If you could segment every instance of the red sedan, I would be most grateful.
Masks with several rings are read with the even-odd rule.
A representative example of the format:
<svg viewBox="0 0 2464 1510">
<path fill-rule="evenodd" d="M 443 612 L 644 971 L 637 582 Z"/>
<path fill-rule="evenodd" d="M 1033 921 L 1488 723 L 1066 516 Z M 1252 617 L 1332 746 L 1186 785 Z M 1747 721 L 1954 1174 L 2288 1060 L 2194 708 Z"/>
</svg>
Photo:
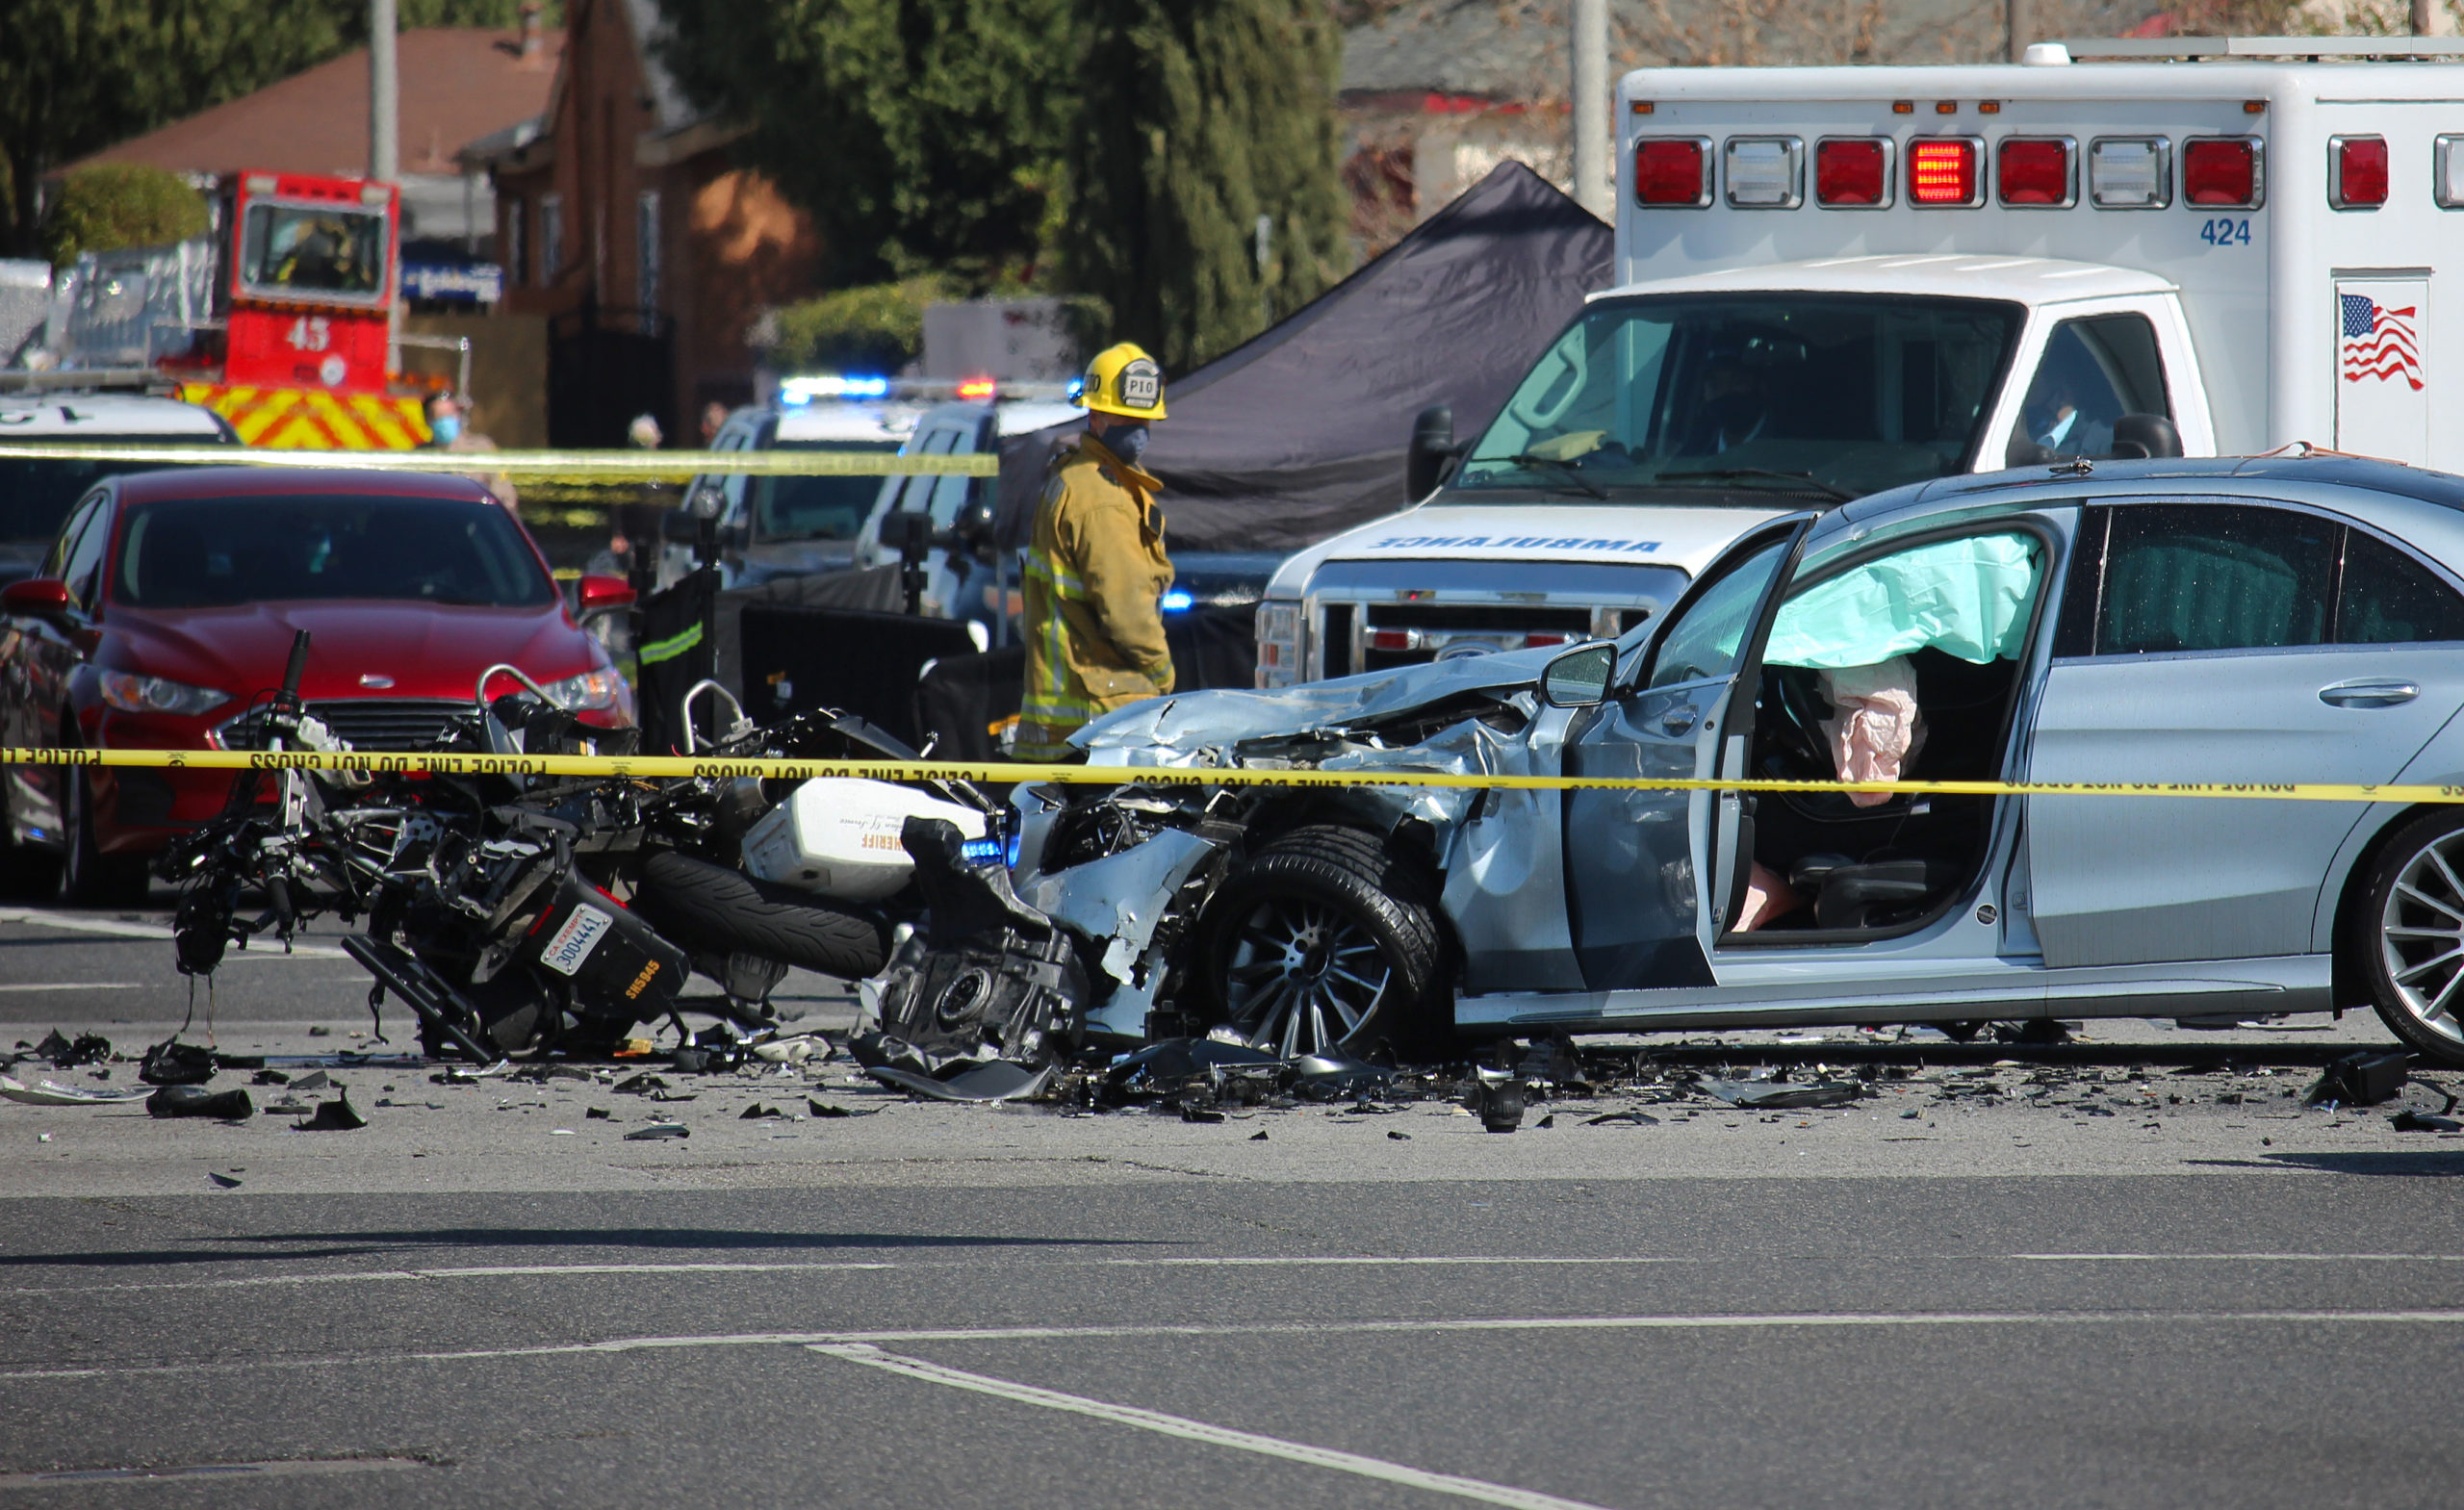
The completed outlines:
<svg viewBox="0 0 2464 1510">
<path fill-rule="evenodd" d="M 460 477 L 238 467 L 126 474 L 102 481 L 70 512 L 37 576 L 0 592 L 0 746 L 190 749 L 253 745 L 253 721 L 281 681 L 295 630 L 313 636 L 300 694 L 312 713 L 358 749 L 419 749 L 472 702 L 480 673 L 500 661 L 516 666 L 585 721 L 613 729 L 632 723 L 631 692 L 581 621 L 632 601 L 621 578 L 583 577 L 577 619 L 527 532 L 479 484 Z M 44 893 L 64 868 L 68 900 L 83 906 L 123 905 L 143 896 L 150 856 L 224 806 L 228 773 L 17 766 L 6 770 L 0 879 L 21 895 Z"/>
</svg>

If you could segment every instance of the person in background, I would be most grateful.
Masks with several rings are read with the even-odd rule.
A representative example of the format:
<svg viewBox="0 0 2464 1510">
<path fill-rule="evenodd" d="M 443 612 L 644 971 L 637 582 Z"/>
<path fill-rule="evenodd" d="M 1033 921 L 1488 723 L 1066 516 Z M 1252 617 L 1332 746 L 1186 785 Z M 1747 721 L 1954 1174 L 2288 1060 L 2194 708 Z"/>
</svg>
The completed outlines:
<svg viewBox="0 0 2464 1510">
<path fill-rule="evenodd" d="M 700 418 L 700 437 L 703 449 L 710 448 L 727 420 L 729 411 L 726 405 L 716 400 L 712 400 L 705 404 Z"/>
<path fill-rule="evenodd" d="M 430 434 L 425 448 L 460 452 L 492 452 L 500 448 L 491 438 L 471 428 L 469 422 L 472 406 L 467 397 L 445 389 L 429 395 L 423 407 Z M 505 473 L 474 472 L 465 474 L 481 483 L 509 510 L 518 511 L 518 494 Z"/>
<path fill-rule="evenodd" d="M 614 507 L 615 526 L 609 549 L 637 593 L 646 595 L 655 589 L 662 540 L 661 522 L 672 502 L 670 484 L 657 481 L 636 483 L 634 500 Z M 664 437 L 656 419 L 646 412 L 636 417 L 628 427 L 628 439 L 633 447 L 646 450 L 658 449 Z"/>
<path fill-rule="evenodd" d="M 1174 577 L 1154 499 L 1162 484 L 1138 466 L 1146 447 L 1149 422 L 1167 417 L 1161 368 L 1139 346 L 1123 343 L 1099 353 L 1089 366 L 1078 401 L 1089 410 L 1088 433 L 1058 460 L 1039 499 L 1024 574 L 1025 684 L 1014 750 L 1021 760 L 1056 760 L 1076 755 L 1066 736 L 1100 714 L 1173 689 L 1174 672 L 1161 621 L 1160 597 Z"/>
</svg>

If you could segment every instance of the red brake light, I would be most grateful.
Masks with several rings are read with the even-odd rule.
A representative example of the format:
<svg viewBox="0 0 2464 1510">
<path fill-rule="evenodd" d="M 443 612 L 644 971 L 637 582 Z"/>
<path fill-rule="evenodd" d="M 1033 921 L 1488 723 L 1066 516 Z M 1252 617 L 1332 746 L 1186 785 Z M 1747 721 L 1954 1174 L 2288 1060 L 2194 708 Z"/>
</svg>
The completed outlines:
<svg viewBox="0 0 2464 1510">
<path fill-rule="evenodd" d="M 1999 202 L 2006 206 L 2066 207 L 2075 199 L 2071 142 L 2064 139 L 2006 138 L 1997 146 L 1996 182 Z"/>
<path fill-rule="evenodd" d="M 1555 646 L 1568 643 L 1573 636 L 1564 633 L 1547 632 L 1537 632 L 1525 635 L 1525 648 L 1534 648 Z"/>
<path fill-rule="evenodd" d="M 1662 207 L 1702 207 L 1710 203 L 1709 143 L 1707 138 L 1644 138 L 1635 142 L 1635 194 L 1638 205 Z"/>
<path fill-rule="evenodd" d="M 1815 186 L 1818 204 L 1842 207 L 1882 207 L 1888 202 L 1888 143 L 1879 139 L 1834 139 L 1816 143 Z"/>
<path fill-rule="evenodd" d="M 1373 629 L 1368 636 L 1369 648 L 1386 652 L 1400 652 L 1414 649 L 1412 632 L 1406 629 Z"/>
<path fill-rule="evenodd" d="M 2385 203 L 2388 193 L 2388 149 L 2383 137 L 2366 136 L 2331 138 L 2332 158 L 2331 166 L 2330 202 L 2336 209 L 2374 208 Z"/>
<path fill-rule="evenodd" d="M 2236 208 L 2256 208 L 2260 200 L 2259 149 L 2255 139 L 2244 138 L 2193 139 L 2185 143 L 2183 155 L 2183 182 L 2185 201 L 2191 205 Z"/>
<path fill-rule="evenodd" d="M 1978 202 L 1979 160 L 1978 144 L 1971 139 L 1918 138 L 1908 144 L 1909 194 L 1912 204 L 1922 207 L 1970 207 Z"/>
</svg>

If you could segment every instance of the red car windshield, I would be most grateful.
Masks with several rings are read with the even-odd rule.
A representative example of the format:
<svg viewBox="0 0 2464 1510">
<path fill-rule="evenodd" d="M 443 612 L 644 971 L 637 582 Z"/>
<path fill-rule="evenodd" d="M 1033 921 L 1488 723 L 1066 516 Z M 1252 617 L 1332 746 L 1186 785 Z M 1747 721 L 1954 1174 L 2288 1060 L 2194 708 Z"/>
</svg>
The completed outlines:
<svg viewBox="0 0 2464 1510">
<path fill-rule="evenodd" d="M 497 607 L 544 606 L 556 601 L 555 587 L 512 519 L 496 503 L 449 499 L 295 495 L 157 500 L 131 505 L 111 577 L 113 601 L 146 608 L 189 609 L 303 600 L 383 600 Z"/>
</svg>

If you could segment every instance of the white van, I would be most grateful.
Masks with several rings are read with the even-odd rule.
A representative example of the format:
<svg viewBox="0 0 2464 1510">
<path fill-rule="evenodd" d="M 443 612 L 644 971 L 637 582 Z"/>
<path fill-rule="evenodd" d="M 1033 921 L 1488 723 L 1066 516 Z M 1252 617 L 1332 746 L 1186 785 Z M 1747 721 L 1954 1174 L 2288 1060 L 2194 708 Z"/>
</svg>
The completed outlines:
<svg viewBox="0 0 2464 1510">
<path fill-rule="evenodd" d="M 2464 425 L 2437 422 L 2445 331 L 2464 328 L 2464 301 L 2433 298 L 2441 246 L 2464 228 L 2464 126 L 2451 67 L 2464 42 L 2392 38 L 2177 38 L 2040 45 L 2013 66 L 1637 69 L 1619 84 L 1618 286 L 1595 295 L 1481 435 L 1457 443 L 1444 412 L 1424 414 L 1413 434 L 1414 507 L 1302 551 L 1278 573 L 1258 614 L 1260 686 L 1616 632 L 1656 612 L 1729 540 L 1774 513 L 1945 474 L 2023 466 L 2092 467 L 2105 457 L 2257 452 L 2297 442 L 2464 471 Z"/>
</svg>

